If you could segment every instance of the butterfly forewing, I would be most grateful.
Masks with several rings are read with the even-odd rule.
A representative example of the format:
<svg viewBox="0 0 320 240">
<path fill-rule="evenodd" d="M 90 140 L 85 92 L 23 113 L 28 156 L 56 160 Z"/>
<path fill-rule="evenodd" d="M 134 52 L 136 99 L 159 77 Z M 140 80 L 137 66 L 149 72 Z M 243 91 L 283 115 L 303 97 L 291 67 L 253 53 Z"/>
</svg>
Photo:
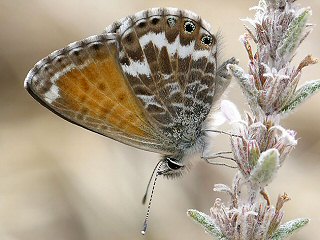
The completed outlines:
<svg viewBox="0 0 320 240">
<path fill-rule="evenodd" d="M 166 153 L 160 146 L 158 135 L 149 123 L 141 106 L 134 95 L 132 90 L 124 76 L 118 61 L 118 44 L 116 38 L 110 33 L 91 37 L 82 41 L 71 44 L 65 48 L 54 52 L 44 59 L 39 62 L 29 73 L 26 79 L 26 87 L 33 96 L 44 105 L 62 117 L 72 122 L 99 133 L 130 145 L 143 149 L 162 153 Z"/>
</svg>

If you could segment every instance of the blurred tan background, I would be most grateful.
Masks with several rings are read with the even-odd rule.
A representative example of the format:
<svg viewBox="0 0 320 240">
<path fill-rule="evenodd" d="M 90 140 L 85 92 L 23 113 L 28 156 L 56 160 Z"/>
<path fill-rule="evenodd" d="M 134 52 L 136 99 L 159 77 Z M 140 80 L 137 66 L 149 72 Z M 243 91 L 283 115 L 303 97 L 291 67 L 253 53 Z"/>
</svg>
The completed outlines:
<svg viewBox="0 0 320 240">
<path fill-rule="evenodd" d="M 126 146 L 73 125 L 59 118 L 32 99 L 23 88 L 23 82 L 26 75 L 36 62 L 53 51 L 63 47 L 69 43 L 100 32 L 115 20 L 144 9 L 157 6 L 172 6 L 192 10 L 211 23 L 214 31 L 221 29 L 225 40 L 223 55 L 225 58 L 233 56 L 239 58 L 243 67 L 247 64 L 246 54 L 238 39 L 244 31 L 240 19 L 249 15 L 248 8 L 256 4 L 255 0 L 244 0 L 240 1 L 228 0 L 187 1 L 171 0 L 146 1 L 140 0 L 99 0 L 95 1 L 59 0 L 52 1 L 46 0 L 0 0 L 0 202 L 0 240 L 82 240 L 127 239 L 169 240 L 178 239 L 211 239 L 186 216 L 186 209 L 193 208 L 208 212 L 215 198 L 223 196 L 212 192 L 213 184 L 222 182 L 229 184 L 234 173 L 231 169 L 211 166 L 199 161 L 188 175 L 178 180 L 159 179 L 153 203 L 148 232 L 144 238 L 139 234 L 146 210 L 141 201 L 147 182 L 159 156 Z M 298 217 L 310 217 L 312 222 L 292 239 L 315 239 L 319 235 L 320 215 L 320 127 L 319 94 L 303 105 L 282 124 L 286 127 L 298 131 L 299 145 L 269 188 L 270 194 L 274 202 L 280 193 L 286 192 L 293 198 L 285 207 L 286 212 L 285 221 Z M 318 25 L 297 54 L 296 62 L 310 53 L 320 58 L 320 5 L 319 0 L 300 0 L 301 5 L 313 7 L 312 22 Z M 304 73 L 302 82 L 320 77 L 320 65 L 309 67 Z M 237 85 L 233 84 L 229 91 L 229 99 L 240 103 L 244 100 Z M 223 149 L 223 136 L 219 136 L 215 147 L 217 151 Z"/>
</svg>

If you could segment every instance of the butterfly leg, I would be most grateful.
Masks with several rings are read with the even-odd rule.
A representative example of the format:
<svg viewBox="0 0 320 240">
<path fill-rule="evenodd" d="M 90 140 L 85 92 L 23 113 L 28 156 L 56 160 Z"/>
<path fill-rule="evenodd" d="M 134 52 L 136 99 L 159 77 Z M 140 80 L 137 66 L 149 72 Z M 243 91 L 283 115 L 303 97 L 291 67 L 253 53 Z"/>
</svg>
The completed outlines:
<svg viewBox="0 0 320 240">
<path fill-rule="evenodd" d="M 215 85 L 215 89 L 214 93 L 213 102 L 214 102 L 218 101 L 230 83 L 232 76 L 228 70 L 227 66 L 229 65 L 227 64 L 238 64 L 238 60 L 234 59 L 236 58 L 231 58 L 220 65 L 217 70 L 215 81 L 216 81 Z"/>
<path fill-rule="evenodd" d="M 229 59 L 220 65 L 217 72 L 217 75 L 222 78 L 227 79 L 231 79 L 232 76 L 228 70 L 228 64 L 238 64 L 239 62 L 238 60 L 233 57 Z"/>
<path fill-rule="evenodd" d="M 220 130 L 206 129 L 202 130 L 208 132 L 220 133 L 218 134 L 223 134 L 227 135 L 231 137 L 235 137 L 242 138 L 242 136 L 230 133 L 231 132 L 228 132 Z"/>
<path fill-rule="evenodd" d="M 227 151 L 223 152 L 219 152 L 214 154 L 215 155 L 209 156 L 202 156 L 201 158 L 205 160 L 207 163 L 215 165 L 224 166 L 232 168 L 237 168 L 236 166 L 228 165 L 230 164 L 215 162 L 211 161 L 209 161 L 213 159 L 220 158 L 230 160 L 235 162 L 235 159 L 231 157 L 227 156 L 224 156 L 224 154 L 230 154 L 233 152 Z"/>
</svg>

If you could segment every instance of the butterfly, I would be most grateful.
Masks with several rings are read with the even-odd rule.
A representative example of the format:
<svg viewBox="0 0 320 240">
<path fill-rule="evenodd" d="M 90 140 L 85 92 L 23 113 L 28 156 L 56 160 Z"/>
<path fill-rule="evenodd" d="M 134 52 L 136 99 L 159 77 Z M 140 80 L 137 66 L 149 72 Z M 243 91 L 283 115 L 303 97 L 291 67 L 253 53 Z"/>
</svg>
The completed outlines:
<svg viewBox="0 0 320 240">
<path fill-rule="evenodd" d="M 226 63 L 219 65 L 218 58 L 220 42 L 218 35 L 211 34 L 209 25 L 197 15 L 189 11 L 172 8 L 154 8 L 149 10 L 142 11 L 114 23 L 105 29 L 103 33 L 72 43 L 40 60 L 28 74 L 25 80 L 25 89 L 41 104 L 59 116 L 70 122 L 128 145 L 141 149 L 162 154 L 160 174 L 169 177 L 180 176 L 188 167 L 187 156 L 203 150 L 208 140 L 204 130 L 209 112 L 220 97 L 230 82 L 230 77 L 227 73 Z"/>
</svg>

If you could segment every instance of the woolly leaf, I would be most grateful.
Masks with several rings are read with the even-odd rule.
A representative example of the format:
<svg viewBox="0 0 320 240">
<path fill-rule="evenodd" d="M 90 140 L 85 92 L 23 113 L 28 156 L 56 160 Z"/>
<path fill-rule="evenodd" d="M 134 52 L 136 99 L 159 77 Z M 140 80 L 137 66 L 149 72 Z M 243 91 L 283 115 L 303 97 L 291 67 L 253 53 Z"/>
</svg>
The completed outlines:
<svg viewBox="0 0 320 240">
<path fill-rule="evenodd" d="M 228 68 L 234 76 L 238 81 L 243 92 L 247 99 L 250 106 L 253 110 L 257 108 L 257 104 L 258 90 L 257 90 L 254 82 L 251 75 L 245 73 L 243 69 L 242 68 L 238 66 L 233 64 L 229 64 L 228 67 Z"/>
<path fill-rule="evenodd" d="M 189 216 L 195 221 L 201 225 L 205 230 L 207 232 L 212 235 L 214 240 L 227 240 L 227 239 L 223 234 L 220 229 L 213 221 L 211 217 L 201 212 L 196 210 L 191 209 L 187 211 L 188 216 Z"/>
<path fill-rule="evenodd" d="M 292 98 L 292 99 L 282 110 L 281 109 L 282 113 L 287 113 L 291 111 L 301 104 L 303 102 L 312 95 L 320 90 L 320 80 L 316 80 L 308 82 L 299 88 L 296 92 Z"/>
<path fill-rule="evenodd" d="M 262 152 L 258 160 L 256 165 L 253 169 L 250 176 L 250 181 L 258 184 L 259 186 L 264 187 L 271 182 L 273 178 L 277 172 L 280 166 L 279 161 L 279 153 L 277 149 L 269 149 L 264 152 Z"/>
<path fill-rule="evenodd" d="M 279 56 L 282 57 L 285 55 L 289 54 L 289 55 L 293 54 L 295 50 L 299 45 L 301 43 L 302 33 L 304 32 L 306 25 L 307 21 L 311 14 L 311 10 L 309 9 L 305 9 L 302 13 L 297 16 L 290 24 L 282 40 L 279 45 L 280 47 L 278 51 Z"/>
<path fill-rule="evenodd" d="M 288 222 L 282 225 L 278 228 L 274 234 L 271 239 L 274 240 L 283 240 L 287 238 L 293 234 L 295 232 L 299 230 L 309 222 L 309 219 L 301 218 L 300 218 Z"/>
</svg>

